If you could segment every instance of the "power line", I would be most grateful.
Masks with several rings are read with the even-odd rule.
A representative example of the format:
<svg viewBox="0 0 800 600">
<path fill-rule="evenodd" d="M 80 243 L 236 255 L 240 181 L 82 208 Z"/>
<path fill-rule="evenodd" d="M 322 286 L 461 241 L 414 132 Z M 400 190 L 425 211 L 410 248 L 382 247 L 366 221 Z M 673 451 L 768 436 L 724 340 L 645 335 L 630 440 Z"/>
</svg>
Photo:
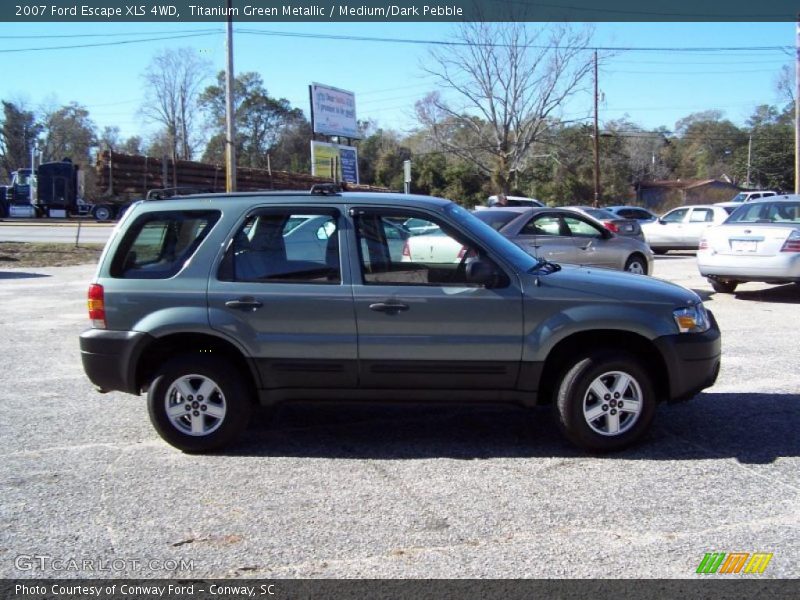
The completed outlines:
<svg viewBox="0 0 800 600">
<path fill-rule="evenodd" d="M 14 53 L 40 51 L 46 51 L 109 46 L 113 46 L 140 43 L 200 37 L 219 34 L 220 32 L 216 31 L 211 33 L 200 33 L 150 38 L 134 40 L 123 40 L 111 42 L 102 42 L 89 44 L 58 46 L 23 48 L 0 49 L 0 53 Z"/>
<path fill-rule="evenodd" d="M 176 32 L 160 31 L 148 31 L 144 32 L 127 32 L 105 33 L 56 34 L 38 34 L 16 35 L 3 35 L 1 39 L 48 39 L 71 38 L 108 37 L 142 36 L 141 35 L 151 36 L 154 35 L 174 35 Z M 187 30 L 182 32 L 183 34 L 206 33 L 219 33 L 219 30 L 211 29 L 199 29 L 195 30 Z"/>
<path fill-rule="evenodd" d="M 529 44 L 481 43 L 477 42 L 436 40 L 427 39 L 397 38 L 328 34 L 266 30 L 238 29 L 237 33 L 275 37 L 285 37 L 315 39 L 326 39 L 342 41 L 351 41 L 385 43 L 415 44 L 441 46 L 470 47 L 480 46 L 505 48 L 509 47 L 539 49 L 553 49 L 553 45 Z M 568 50 L 575 50 L 617 52 L 724 52 L 756 51 L 760 52 L 773 51 L 787 52 L 793 48 L 789 46 L 749 46 L 727 47 L 657 47 L 570 45 L 564 45 L 557 48 Z"/>
</svg>

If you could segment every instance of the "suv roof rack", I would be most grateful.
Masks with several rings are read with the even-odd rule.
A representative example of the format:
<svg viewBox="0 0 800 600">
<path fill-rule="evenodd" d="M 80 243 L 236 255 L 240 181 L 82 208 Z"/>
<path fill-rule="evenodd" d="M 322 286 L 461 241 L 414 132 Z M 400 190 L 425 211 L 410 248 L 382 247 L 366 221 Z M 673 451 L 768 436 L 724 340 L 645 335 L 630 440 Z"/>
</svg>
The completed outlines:
<svg viewBox="0 0 800 600">
<path fill-rule="evenodd" d="M 316 184 L 312 185 L 310 192 L 313 195 L 335 195 L 345 191 L 345 186 L 343 183 L 339 184 L 333 183 L 325 183 L 323 184 Z"/>
<path fill-rule="evenodd" d="M 147 192 L 145 199 L 148 200 L 161 200 L 196 194 L 213 193 L 213 191 L 209 188 L 186 186 L 180 186 L 176 187 L 156 189 L 152 189 Z"/>
</svg>

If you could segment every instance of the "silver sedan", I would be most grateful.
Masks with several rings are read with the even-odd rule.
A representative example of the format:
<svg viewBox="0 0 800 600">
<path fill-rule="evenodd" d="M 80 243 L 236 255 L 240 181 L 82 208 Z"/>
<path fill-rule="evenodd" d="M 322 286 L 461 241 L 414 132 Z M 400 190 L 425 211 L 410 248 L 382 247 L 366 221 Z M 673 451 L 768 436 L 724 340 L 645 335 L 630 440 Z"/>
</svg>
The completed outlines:
<svg viewBox="0 0 800 600">
<path fill-rule="evenodd" d="M 800 284 L 800 195 L 784 196 L 775 196 L 742 204 L 722 225 L 707 229 L 701 239 L 697 256 L 697 262 L 701 274 L 707 277 L 715 292 L 732 293 L 740 282 L 791 283 Z"/>
<path fill-rule="evenodd" d="M 526 208 L 505 207 L 482 210 L 474 213 L 476 217 L 488 224 L 510 239 L 530 254 L 550 261 L 616 269 L 641 274 L 652 274 L 653 253 L 646 244 L 634 238 L 619 236 L 609 231 L 597 220 L 578 211 L 564 208 Z"/>
</svg>

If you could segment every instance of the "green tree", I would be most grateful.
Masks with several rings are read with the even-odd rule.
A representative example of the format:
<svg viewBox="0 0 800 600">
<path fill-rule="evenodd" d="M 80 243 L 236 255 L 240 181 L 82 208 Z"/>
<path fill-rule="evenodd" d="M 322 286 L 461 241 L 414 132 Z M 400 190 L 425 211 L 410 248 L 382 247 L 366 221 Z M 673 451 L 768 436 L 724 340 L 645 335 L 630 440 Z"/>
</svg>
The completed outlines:
<svg viewBox="0 0 800 600">
<path fill-rule="evenodd" d="M 775 106 L 763 105 L 758 107 L 747 121 L 749 129 L 748 138 L 752 141 L 749 156 L 750 165 L 748 182 L 748 153 L 746 147 L 741 148 L 737 154 L 737 171 L 738 179 L 753 188 L 763 188 L 781 190 L 792 190 L 794 185 L 794 129 L 791 115 L 780 111 Z"/>
<path fill-rule="evenodd" d="M 676 168 L 676 176 L 684 178 L 729 178 L 736 184 L 736 153 L 747 145 L 747 134 L 728 120 L 722 118 L 722 112 L 713 110 L 692 114 L 678 121 L 675 127 L 675 143 L 680 157 Z"/>
<path fill-rule="evenodd" d="M 236 76 L 234 83 L 234 112 L 236 127 L 236 140 L 237 164 L 244 166 L 263 168 L 267 167 L 267 155 L 276 144 L 287 127 L 305 120 L 301 110 L 293 107 L 286 98 L 277 99 L 270 96 L 260 75 L 254 72 L 248 72 Z M 208 144 L 204 156 L 204 160 L 219 163 L 224 161 L 225 125 L 225 73 L 220 71 L 215 85 L 208 86 L 199 97 L 199 106 L 205 111 L 214 134 Z"/>
<path fill-rule="evenodd" d="M 7 181 L 10 177 L 11 172 L 30 164 L 31 152 L 42 129 L 41 125 L 37 122 L 33 112 L 25 110 L 23 106 L 2 100 L 3 114 L 3 119 L 0 125 L 0 167 L 2 171 L 3 181 Z"/>
<path fill-rule="evenodd" d="M 43 120 L 43 133 L 44 137 L 43 154 L 43 161 L 58 161 L 68 157 L 74 162 L 83 166 L 89 165 L 92 159 L 91 155 L 92 151 L 97 145 L 97 133 L 95 124 L 90 118 L 89 111 L 84 107 L 76 103 L 72 102 L 46 114 Z"/>
</svg>

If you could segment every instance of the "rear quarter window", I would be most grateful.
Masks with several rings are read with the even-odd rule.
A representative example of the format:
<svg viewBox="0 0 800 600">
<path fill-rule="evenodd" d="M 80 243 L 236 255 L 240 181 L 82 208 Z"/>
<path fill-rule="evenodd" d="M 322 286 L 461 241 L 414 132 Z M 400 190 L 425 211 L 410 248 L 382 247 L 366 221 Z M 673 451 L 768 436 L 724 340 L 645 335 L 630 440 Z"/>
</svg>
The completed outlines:
<svg viewBox="0 0 800 600">
<path fill-rule="evenodd" d="M 220 216 L 219 211 L 162 211 L 145 213 L 136 218 L 126 231 L 118 247 L 111 264 L 110 273 L 112 277 L 128 279 L 165 279 L 176 275 L 193 255 Z"/>
</svg>

